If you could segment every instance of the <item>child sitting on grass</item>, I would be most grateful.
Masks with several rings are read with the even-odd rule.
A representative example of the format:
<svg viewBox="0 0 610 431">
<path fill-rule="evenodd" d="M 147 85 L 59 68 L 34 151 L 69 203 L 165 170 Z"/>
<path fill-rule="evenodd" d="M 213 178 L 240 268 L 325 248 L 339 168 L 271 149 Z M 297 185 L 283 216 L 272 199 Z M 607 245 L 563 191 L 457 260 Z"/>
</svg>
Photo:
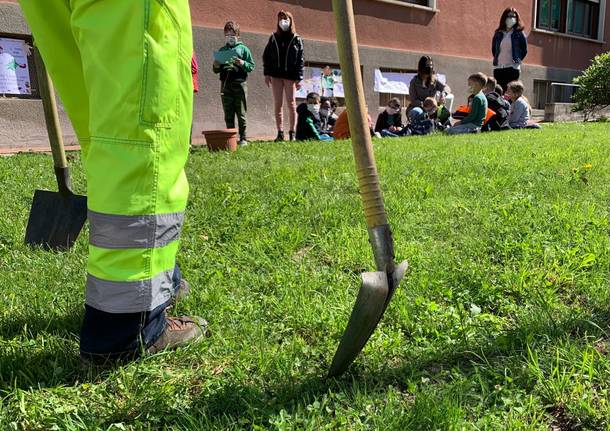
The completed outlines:
<svg viewBox="0 0 610 431">
<path fill-rule="evenodd" d="M 488 106 L 487 100 L 482 91 L 487 82 L 487 76 L 480 72 L 470 76 L 468 79 L 469 90 L 472 96 L 472 101 L 470 111 L 468 115 L 463 120 L 459 121 L 452 127 L 447 130 L 448 133 L 453 135 L 455 134 L 474 133 L 478 132 L 483 125 L 486 117 Z"/>
<path fill-rule="evenodd" d="M 400 101 L 396 98 L 392 98 L 388 103 L 388 105 L 384 111 L 378 115 L 377 121 L 374 130 L 379 133 L 384 137 L 396 137 L 406 134 L 403 131 L 401 108 Z"/>
<path fill-rule="evenodd" d="M 508 113 L 510 109 L 510 105 L 507 100 L 503 96 L 503 91 L 501 86 L 497 84 L 496 78 L 490 77 L 483 91 L 488 102 L 488 107 L 496 113 L 483 127 L 482 131 L 499 131 L 508 117 Z"/>
<path fill-rule="evenodd" d="M 450 118 L 451 114 L 447 108 L 442 104 L 439 105 L 434 97 L 430 97 L 425 99 L 423 103 L 423 107 L 424 111 L 429 119 L 433 121 L 436 129 L 440 130 L 444 130 L 449 123 Z"/>
<path fill-rule="evenodd" d="M 298 120 L 296 130 L 296 140 L 302 141 L 309 140 L 330 140 L 334 139 L 322 131 L 321 126 L 320 111 L 321 103 L 320 94 L 313 92 L 308 94 L 306 103 L 300 104 L 297 108 Z"/>
<path fill-rule="evenodd" d="M 351 135 L 349 125 L 348 112 L 345 108 L 342 113 L 338 117 L 335 125 L 333 131 L 333 135 L 334 139 L 350 139 Z M 371 116 L 367 114 L 368 127 L 371 137 L 381 138 L 380 134 L 374 131 L 373 124 Z M 368 112 L 368 106 L 367 109 Z"/>
<path fill-rule="evenodd" d="M 327 97 L 322 97 L 321 100 L 320 114 L 321 126 L 321 130 L 325 133 L 331 135 L 336 122 L 338 117 L 335 113 L 336 106 L 336 102 L 332 99 Z"/>
<path fill-rule="evenodd" d="M 410 113 L 410 124 L 407 126 L 409 132 L 404 134 L 415 135 L 426 135 L 436 131 L 436 122 L 438 107 L 435 97 L 428 97 L 423 101 L 421 109 L 413 109 Z"/>
<path fill-rule="evenodd" d="M 530 119 L 530 115 L 531 109 L 529 104 L 523 95 L 524 91 L 524 84 L 520 81 L 513 81 L 508 84 L 506 94 L 510 99 L 512 101 L 505 128 L 516 129 L 526 128 Z"/>
<path fill-rule="evenodd" d="M 429 118 L 434 120 L 443 124 L 449 119 L 451 115 L 448 109 L 442 104 L 439 105 L 435 97 L 429 97 L 424 100 L 423 105 L 424 110 L 428 117 Z"/>
</svg>

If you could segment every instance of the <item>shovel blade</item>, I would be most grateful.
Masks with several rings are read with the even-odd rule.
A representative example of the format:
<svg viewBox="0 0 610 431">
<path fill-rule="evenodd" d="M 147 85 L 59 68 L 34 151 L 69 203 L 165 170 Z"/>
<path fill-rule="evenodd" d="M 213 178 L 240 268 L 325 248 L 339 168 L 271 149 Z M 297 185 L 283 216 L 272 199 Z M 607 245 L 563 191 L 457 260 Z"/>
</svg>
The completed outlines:
<svg viewBox="0 0 610 431">
<path fill-rule="evenodd" d="M 381 318 L 385 308 L 385 304 L 389 293 L 388 279 L 385 272 L 369 272 L 362 274 L 362 283 L 347 326 L 334 357 L 329 372 L 329 377 L 341 375 L 353 361 L 365 345 Z"/>
<path fill-rule="evenodd" d="M 87 217 L 87 197 L 70 193 L 62 194 L 55 192 L 36 190 L 34 195 L 26 232 L 25 243 L 34 246 L 40 246 L 49 250 L 66 250 L 72 247 L 80 232 Z"/>
<path fill-rule="evenodd" d="M 362 274 L 362 283 L 346 329 L 342 337 L 329 371 L 328 378 L 342 375 L 364 347 L 380 321 L 395 291 L 408 268 L 408 263 L 405 261 L 398 265 L 390 278 L 390 284 L 386 272 L 371 272 Z"/>
</svg>

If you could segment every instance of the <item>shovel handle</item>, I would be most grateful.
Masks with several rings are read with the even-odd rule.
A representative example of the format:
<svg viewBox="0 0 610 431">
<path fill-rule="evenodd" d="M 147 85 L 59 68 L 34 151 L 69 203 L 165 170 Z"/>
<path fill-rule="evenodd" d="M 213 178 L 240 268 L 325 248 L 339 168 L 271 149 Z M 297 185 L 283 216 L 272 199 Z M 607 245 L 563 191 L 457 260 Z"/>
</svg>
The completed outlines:
<svg viewBox="0 0 610 431">
<path fill-rule="evenodd" d="M 360 193 L 363 204 L 370 242 L 373 250 L 377 269 L 391 275 L 394 270 L 394 252 L 392 234 L 387 218 L 374 155 L 369 127 L 368 115 L 364 98 L 364 91 L 361 72 L 354 18 L 352 0 L 332 0 L 336 26 L 337 41 L 350 128 Z"/>
<path fill-rule="evenodd" d="M 355 27 L 352 0 L 333 0 L 332 2 L 336 24 L 337 41 L 343 81 L 350 130 L 360 192 L 363 203 L 367 227 L 371 229 L 388 224 L 374 156 L 365 101 Z"/>
<path fill-rule="evenodd" d="M 54 166 L 56 169 L 64 169 L 68 167 L 60 126 L 55 96 L 54 86 L 48 74 L 40 53 L 37 47 L 34 45 L 34 55 L 36 67 L 39 89 L 43 105 L 45 120 L 54 162 Z"/>
</svg>

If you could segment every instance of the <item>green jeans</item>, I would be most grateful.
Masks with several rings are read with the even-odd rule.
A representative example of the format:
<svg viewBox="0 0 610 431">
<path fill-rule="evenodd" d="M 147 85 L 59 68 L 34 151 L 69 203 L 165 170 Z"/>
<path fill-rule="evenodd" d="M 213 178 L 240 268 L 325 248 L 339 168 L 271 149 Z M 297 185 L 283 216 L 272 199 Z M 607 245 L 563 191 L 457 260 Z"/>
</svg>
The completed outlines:
<svg viewBox="0 0 610 431">
<path fill-rule="evenodd" d="M 246 132 L 247 96 L 247 82 L 240 82 L 230 81 L 225 83 L 221 94 L 226 126 L 228 128 L 235 128 L 235 116 L 237 116 L 240 138 L 246 141 Z"/>
</svg>

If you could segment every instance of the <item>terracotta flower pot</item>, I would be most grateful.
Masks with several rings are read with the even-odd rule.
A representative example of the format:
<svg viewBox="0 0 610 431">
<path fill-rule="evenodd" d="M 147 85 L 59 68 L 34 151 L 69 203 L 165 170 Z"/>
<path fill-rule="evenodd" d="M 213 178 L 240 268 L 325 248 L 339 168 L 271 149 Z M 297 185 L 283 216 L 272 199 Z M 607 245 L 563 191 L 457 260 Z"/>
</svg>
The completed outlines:
<svg viewBox="0 0 610 431">
<path fill-rule="evenodd" d="M 237 129 L 223 129 L 221 130 L 213 130 L 203 131 L 209 151 L 228 151 L 233 152 L 237 150 Z"/>
</svg>

